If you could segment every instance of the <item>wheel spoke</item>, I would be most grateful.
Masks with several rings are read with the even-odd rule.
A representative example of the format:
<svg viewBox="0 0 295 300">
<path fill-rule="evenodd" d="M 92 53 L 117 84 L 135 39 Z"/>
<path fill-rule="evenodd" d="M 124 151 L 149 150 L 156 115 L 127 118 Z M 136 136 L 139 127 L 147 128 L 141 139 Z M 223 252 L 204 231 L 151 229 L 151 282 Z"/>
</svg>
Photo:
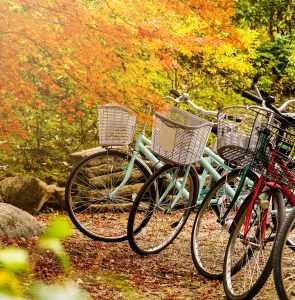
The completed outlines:
<svg viewBox="0 0 295 300">
<path fill-rule="evenodd" d="M 203 275 L 209 278 L 216 279 L 221 279 L 223 272 L 223 264 L 225 251 L 229 237 L 229 229 L 233 221 L 239 206 L 251 191 L 252 187 L 258 180 L 257 176 L 253 173 L 249 172 L 246 182 L 242 188 L 240 196 L 236 205 L 233 206 L 226 218 L 224 216 L 232 199 L 229 193 L 229 186 L 234 192 L 238 187 L 242 171 L 238 169 L 229 173 L 216 182 L 205 198 L 197 214 L 193 227 L 191 249 L 193 261 L 198 271 Z M 252 185 L 248 184 L 252 181 Z"/>
<path fill-rule="evenodd" d="M 195 186 L 197 179 L 194 171 L 190 172 L 185 187 L 186 191 L 189 192 L 189 199 L 185 199 L 183 195 L 174 203 L 179 191 L 177 184 L 180 186 L 183 179 L 183 174 L 178 166 L 167 166 L 163 167 L 151 176 L 145 184 L 135 199 L 128 222 L 128 238 L 131 248 L 137 253 L 143 255 L 159 252 L 169 245 L 181 230 L 189 215 L 192 202 L 195 196 Z M 173 185 L 171 181 L 174 177 L 176 180 Z"/>
<path fill-rule="evenodd" d="M 118 190 L 115 195 L 110 195 L 121 183 L 125 176 L 125 171 L 131 159 L 130 155 L 118 151 L 108 150 L 90 156 L 79 163 L 71 173 L 66 186 L 66 203 L 68 212 L 71 219 L 77 228 L 86 235 L 94 239 L 106 241 L 118 241 L 127 239 L 126 227 L 130 210 L 133 202 L 134 194 L 137 194 L 140 189 L 149 176 L 149 173 L 143 164 L 136 160 L 132 170 L 130 176 L 125 185 Z"/>
</svg>

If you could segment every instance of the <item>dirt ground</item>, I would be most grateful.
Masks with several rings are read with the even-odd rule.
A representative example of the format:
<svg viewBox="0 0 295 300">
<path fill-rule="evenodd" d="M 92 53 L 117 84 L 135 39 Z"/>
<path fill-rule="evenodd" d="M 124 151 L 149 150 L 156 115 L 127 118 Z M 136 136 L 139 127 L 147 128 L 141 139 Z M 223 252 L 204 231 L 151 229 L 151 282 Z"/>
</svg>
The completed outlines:
<svg viewBox="0 0 295 300">
<path fill-rule="evenodd" d="M 191 257 L 190 248 L 190 237 L 193 215 L 191 215 L 188 222 L 179 236 L 170 246 L 158 254 L 144 257 L 140 257 L 129 248 L 128 242 L 114 243 L 104 243 L 91 240 L 75 230 L 72 236 L 64 241 L 64 246 L 71 258 L 72 270 L 66 279 L 54 255 L 48 251 L 42 252 L 36 249 L 36 239 L 27 239 L 6 240 L 4 244 L 11 244 L 24 247 L 29 250 L 31 262 L 35 270 L 37 278 L 49 283 L 54 283 L 69 279 L 77 283 L 81 289 L 86 291 L 95 299 L 146 299 L 150 300 L 157 299 L 180 299 L 225 299 L 222 282 L 209 280 L 198 274 L 194 267 Z M 278 299 L 271 277 L 265 286 L 255 299 L 265 300 Z M 54 214 L 43 214 L 37 218 L 46 223 Z"/>
</svg>

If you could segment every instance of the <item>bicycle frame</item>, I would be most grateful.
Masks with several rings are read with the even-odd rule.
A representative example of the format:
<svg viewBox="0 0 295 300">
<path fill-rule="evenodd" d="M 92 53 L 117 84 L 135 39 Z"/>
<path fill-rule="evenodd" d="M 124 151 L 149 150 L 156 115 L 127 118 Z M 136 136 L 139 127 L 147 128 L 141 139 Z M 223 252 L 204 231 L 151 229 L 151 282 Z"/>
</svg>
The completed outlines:
<svg viewBox="0 0 295 300">
<path fill-rule="evenodd" d="M 208 155 L 207 159 L 203 157 L 201 158 L 199 162 L 204 169 L 201 176 L 199 176 L 200 184 L 200 188 L 197 203 L 197 205 L 201 205 L 202 201 L 208 192 L 208 191 L 204 190 L 203 188 L 208 174 L 210 174 L 215 181 L 218 181 L 221 177 L 221 176 L 212 166 L 212 162 L 216 162 L 221 168 L 230 173 L 231 169 L 231 168 L 225 164 L 224 160 L 207 147 L 205 147 L 204 152 L 204 153 Z M 227 186 L 226 189 L 231 198 L 233 198 L 235 194 L 235 191 L 229 186 Z"/>
<path fill-rule="evenodd" d="M 108 196 L 113 197 L 114 197 L 119 190 L 124 186 L 129 179 L 136 159 L 139 159 L 138 155 L 141 153 L 157 168 L 159 168 L 163 165 L 156 156 L 151 153 L 145 145 L 150 145 L 151 141 L 144 136 L 144 132 L 142 130 L 138 135 L 136 143 L 134 148 L 133 153 L 124 178 L 118 187 Z M 148 165 L 141 159 L 140 160 L 145 166 L 149 173 L 152 174 L 152 172 Z"/>
<path fill-rule="evenodd" d="M 151 162 L 154 167 L 158 169 L 164 165 L 147 147 L 147 146 L 151 145 L 151 141 L 145 137 L 143 129 L 138 135 L 137 139 L 130 162 L 126 171 L 125 177 L 117 188 L 109 195 L 111 198 L 115 196 L 118 191 L 124 186 L 129 179 L 136 159 L 141 161 L 145 166 L 150 174 L 152 174 L 152 172 L 148 165 L 139 157 L 139 154 L 143 155 L 147 160 Z M 202 174 L 199 178 L 200 182 L 200 188 L 198 197 L 194 203 L 200 205 L 204 196 L 208 191 L 204 191 L 203 189 L 207 175 L 210 174 L 215 181 L 219 180 L 221 176 L 213 167 L 211 164 L 214 162 L 219 166 L 228 172 L 232 170 L 223 162 L 225 161 L 212 151 L 209 148 L 205 147 L 204 153 L 208 155 L 208 159 L 203 157 L 200 160 L 200 164 L 204 169 Z M 170 210 L 174 207 L 182 193 L 185 197 L 187 200 L 189 196 L 188 192 L 185 188 L 185 182 L 188 176 L 189 172 L 189 168 L 187 167 L 185 172 L 184 179 L 182 184 L 176 182 L 176 187 L 179 191 L 171 206 Z M 228 193 L 232 198 L 235 194 L 235 191 L 229 186 L 226 187 Z M 172 186 L 171 182 L 168 187 L 166 192 L 168 193 Z M 166 179 L 173 181 L 173 178 L 168 178 Z"/>
<path fill-rule="evenodd" d="M 279 175 L 277 169 L 273 167 L 277 163 L 280 167 L 286 174 L 286 175 L 292 184 L 295 183 L 295 178 L 292 174 L 288 169 L 286 165 L 280 158 L 278 154 L 274 150 L 271 155 L 271 158 L 268 164 L 267 168 L 267 172 L 273 174 Z M 252 191 L 252 196 L 251 196 L 246 217 L 244 231 L 244 239 L 246 239 L 253 208 L 258 195 L 261 189 L 262 184 L 265 180 L 265 176 L 261 175 L 258 182 L 256 187 Z M 265 182 L 266 187 L 276 188 L 281 190 L 281 191 L 292 207 L 295 207 L 295 197 L 291 191 L 287 186 L 283 186 L 274 182 Z M 263 247 L 264 241 L 266 225 L 267 215 L 269 211 L 267 207 L 263 212 L 261 232 L 260 238 L 260 242 Z M 245 170 L 244 173 L 247 173 L 250 167 L 250 163 Z M 232 202 L 237 198 L 236 194 Z M 270 212 L 273 214 L 276 212 L 272 211 Z M 270 201 L 269 196 L 267 201 Z M 224 221 L 225 217 L 222 218 Z M 237 193 L 238 195 L 238 190 Z M 230 230 L 231 232 L 231 227 Z"/>
</svg>

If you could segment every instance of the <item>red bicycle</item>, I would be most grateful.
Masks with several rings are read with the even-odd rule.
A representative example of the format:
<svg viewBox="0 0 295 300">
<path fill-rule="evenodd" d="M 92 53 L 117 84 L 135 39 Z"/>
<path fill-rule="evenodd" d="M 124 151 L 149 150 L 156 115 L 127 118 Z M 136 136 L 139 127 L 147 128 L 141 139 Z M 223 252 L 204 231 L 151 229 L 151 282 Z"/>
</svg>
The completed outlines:
<svg viewBox="0 0 295 300">
<path fill-rule="evenodd" d="M 225 254 L 223 280 L 226 295 L 231 299 L 251 299 L 258 293 L 270 275 L 272 268 L 272 256 L 277 233 L 284 219 L 285 214 L 285 210 L 295 206 L 295 197 L 292 190 L 295 188 L 295 159 L 293 159 L 295 152 L 295 134 L 294 129 L 285 127 L 279 127 L 265 124 L 261 129 L 253 161 L 249 167 L 261 175 L 256 187 L 251 192 L 238 211 L 230 228 L 230 236 Z"/>
</svg>

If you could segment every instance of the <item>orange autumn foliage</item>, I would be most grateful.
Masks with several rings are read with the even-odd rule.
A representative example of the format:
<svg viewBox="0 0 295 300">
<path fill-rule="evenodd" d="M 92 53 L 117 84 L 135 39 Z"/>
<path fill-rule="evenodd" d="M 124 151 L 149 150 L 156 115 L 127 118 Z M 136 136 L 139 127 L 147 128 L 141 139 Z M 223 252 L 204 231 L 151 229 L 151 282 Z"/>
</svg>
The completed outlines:
<svg viewBox="0 0 295 300">
<path fill-rule="evenodd" d="M 78 0 L 1 0 L 0 12 L 0 138 L 15 134 L 25 134 L 19 123 L 18 109 L 28 106 L 41 111 L 49 107 L 64 115 L 70 121 L 75 117 L 81 118 L 85 115 L 79 109 L 79 103 L 84 102 L 86 106 L 92 107 L 97 100 L 101 103 L 114 102 L 126 105 L 139 112 L 146 102 L 154 108 L 161 108 L 163 103 L 160 96 L 151 85 L 151 74 L 158 74 L 178 67 L 175 57 L 180 49 L 196 53 L 205 44 L 239 43 L 238 37 L 229 20 L 235 11 L 231 0 L 185 0 L 181 1 L 171 0 L 122 0 L 116 1 L 106 0 L 100 1 Z M 191 28 L 185 29 L 186 24 L 190 24 Z"/>
</svg>

